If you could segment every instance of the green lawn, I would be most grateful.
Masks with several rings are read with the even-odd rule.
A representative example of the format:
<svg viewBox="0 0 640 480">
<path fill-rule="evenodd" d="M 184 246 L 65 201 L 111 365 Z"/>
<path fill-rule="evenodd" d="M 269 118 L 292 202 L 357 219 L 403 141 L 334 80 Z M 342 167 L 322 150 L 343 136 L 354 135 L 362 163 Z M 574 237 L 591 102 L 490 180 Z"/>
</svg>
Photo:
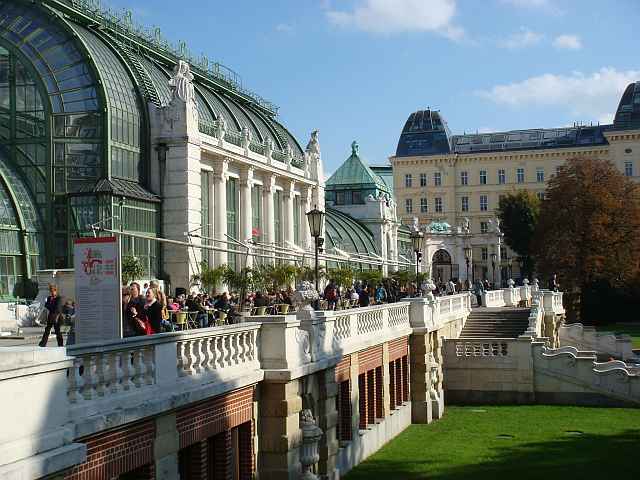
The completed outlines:
<svg viewBox="0 0 640 480">
<path fill-rule="evenodd" d="M 412 425 L 394 440 L 347 475 L 346 480 L 412 480 L 423 479 L 472 480 L 527 479 L 630 479 L 640 473 L 640 410 L 573 407 L 532 406 L 447 407 L 444 418 L 429 425 Z"/>
<path fill-rule="evenodd" d="M 616 324 L 616 323 L 598 326 L 595 327 L 599 331 L 613 332 L 619 334 L 627 334 L 632 338 L 633 348 L 640 348 L 640 322 L 635 324 Z"/>
</svg>

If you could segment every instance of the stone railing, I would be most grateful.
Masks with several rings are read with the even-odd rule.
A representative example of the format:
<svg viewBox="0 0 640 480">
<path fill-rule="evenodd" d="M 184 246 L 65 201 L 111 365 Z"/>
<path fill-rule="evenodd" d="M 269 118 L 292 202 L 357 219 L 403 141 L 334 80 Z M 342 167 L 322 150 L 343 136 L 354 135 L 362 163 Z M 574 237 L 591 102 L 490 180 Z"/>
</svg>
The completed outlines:
<svg viewBox="0 0 640 480">
<path fill-rule="evenodd" d="M 417 332 L 419 332 L 439 330 L 446 327 L 448 337 L 457 337 L 471 311 L 471 302 L 472 294 L 466 292 L 455 295 L 438 297 L 424 297 L 407 299 L 410 303 L 410 315 L 411 327 Z"/>
<path fill-rule="evenodd" d="M 538 294 L 542 296 L 543 307 L 546 312 L 553 312 L 554 314 L 561 315 L 565 313 L 563 306 L 563 292 L 555 292 L 548 290 L 540 290 Z"/>
<path fill-rule="evenodd" d="M 501 288 L 500 290 L 493 290 L 485 291 L 482 295 L 482 306 L 487 307 L 503 307 L 506 305 L 505 301 L 504 292 Z"/>
<path fill-rule="evenodd" d="M 527 329 L 524 333 L 523 336 L 538 338 L 542 336 L 544 324 L 544 310 L 540 302 L 540 299 L 536 296 L 532 301 L 529 315 L 528 320 L 528 325 Z"/>
<path fill-rule="evenodd" d="M 85 344 L 68 347 L 68 355 L 74 360 L 68 371 L 66 389 L 73 419 L 81 424 L 89 421 L 81 430 L 84 435 L 93 428 L 92 417 L 108 415 L 110 411 L 126 409 L 136 410 L 143 404 L 145 412 L 163 410 L 167 403 L 178 404 L 196 401 L 204 394 L 221 393 L 230 387 L 224 383 L 230 382 L 236 385 L 244 380 L 252 383 L 261 379 L 258 342 L 259 323 L 242 324 L 130 338 L 97 344 Z"/>
<path fill-rule="evenodd" d="M 451 348 L 456 357 L 504 357 L 509 355 L 509 342 L 501 339 L 465 339 L 463 340 L 455 340 L 449 341 L 452 346 Z"/>
<path fill-rule="evenodd" d="M 591 350 L 623 360 L 635 360 L 639 357 L 633 353 L 632 339 L 627 335 L 619 335 L 609 332 L 597 332 L 594 327 L 584 326 L 580 323 L 562 325 L 559 329 L 559 341 L 561 346 L 571 346 L 575 347 L 579 350 Z"/>
<path fill-rule="evenodd" d="M 263 322 L 261 334 L 261 355 L 262 367 L 267 370 L 309 368 L 335 358 L 411 334 L 411 327 L 409 317 L 409 302 L 394 303 L 339 311 L 321 311 L 303 310 L 297 314 L 253 317 L 258 321 Z"/>
</svg>

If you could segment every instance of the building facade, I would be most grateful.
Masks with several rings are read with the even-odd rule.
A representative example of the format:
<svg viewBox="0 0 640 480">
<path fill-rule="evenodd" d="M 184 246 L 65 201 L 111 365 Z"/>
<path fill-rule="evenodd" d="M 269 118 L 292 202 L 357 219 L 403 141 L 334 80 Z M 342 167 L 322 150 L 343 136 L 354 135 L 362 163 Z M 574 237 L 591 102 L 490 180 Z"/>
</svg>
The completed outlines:
<svg viewBox="0 0 640 480">
<path fill-rule="evenodd" d="M 209 265 L 251 263 L 255 255 L 276 256 L 275 249 L 304 249 L 312 247 L 304 212 L 324 203 L 322 164 L 316 131 L 305 150 L 277 118 L 277 107 L 244 88 L 236 73 L 204 57 L 194 58 L 183 43 L 173 46 L 162 37 L 159 29 L 147 30 L 134 23 L 129 13 L 117 14 L 101 8 L 99 2 L 85 0 L 7 1 L 0 1 L 0 266 L 0 295 L 11 295 L 18 280 L 41 269 L 56 269 L 72 267 L 73 238 L 91 234 L 91 225 L 123 234 L 123 254 L 140 258 L 148 278 L 160 278 L 174 286 L 186 287 L 204 259 Z M 254 256 L 246 256 L 249 238 L 255 246 Z M 159 237 L 195 247 L 157 242 Z"/>
<path fill-rule="evenodd" d="M 628 86 L 621 98 L 613 124 L 549 129 L 536 129 L 477 134 L 451 135 L 447 123 L 439 112 L 430 110 L 418 111 L 410 115 L 401 133 L 396 152 L 390 159 L 393 169 L 395 197 L 398 203 L 398 215 L 405 224 L 412 224 L 416 217 L 422 229 L 433 222 L 450 224 L 452 235 L 469 233 L 469 238 L 464 242 L 472 247 L 472 272 L 476 277 L 492 279 L 492 263 L 496 263 L 497 279 L 520 275 L 515 253 L 499 246 L 500 234 L 495 213 L 500 197 L 514 191 L 525 189 L 543 199 L 547 182 L 568 159 L 584 156 L 609 159 L 626 175 L 640 181 L 640 81 Z M 455 251 L 443 246 L 453 265 L 465 265 L 465 259 L 460 257 L 462 249 Z M 425 265 L 432 263 L 435 252 L 427 252 Z M 496 260 L 492 262 L 492 254 L 496 254 Z"/>
</svg>

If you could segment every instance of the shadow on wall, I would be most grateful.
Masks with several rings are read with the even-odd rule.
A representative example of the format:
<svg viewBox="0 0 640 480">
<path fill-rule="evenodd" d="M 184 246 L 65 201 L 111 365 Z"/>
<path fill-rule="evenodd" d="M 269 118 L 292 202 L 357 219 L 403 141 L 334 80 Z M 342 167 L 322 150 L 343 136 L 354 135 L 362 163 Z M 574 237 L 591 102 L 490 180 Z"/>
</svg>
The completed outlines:
<svg viewBox="0 0 640 480">
<path fill-rule="evenodd" d="M 448 466 L 442 465 L 445 461 L 434 455 L 430 459 L 428 443 L 424 445 L 423 458 L 419 459 L 401 457 L 396 460 L 371 460 L 363 464 L 346 476 L 344 480 L 374 480 L 378 479 L 391 480 L 424 480 L 428 479 L 457 480 L 536 479 L 544 478 L 553 479 L 584 479 L 624 477 L 628 478 L 640 472 L 640 464 L 637 459 L 640 430 L 632 429 L 613 435 L 581 434 L 577 432 L 562 439 L 545 442 L 530 443 L 502 447 L 497 451 L 491 451 L 492 460 L 475 459 L 475 463 Z M 509 438 L 505 437 L 503 442 L 509 442 Z"/>
</svg>

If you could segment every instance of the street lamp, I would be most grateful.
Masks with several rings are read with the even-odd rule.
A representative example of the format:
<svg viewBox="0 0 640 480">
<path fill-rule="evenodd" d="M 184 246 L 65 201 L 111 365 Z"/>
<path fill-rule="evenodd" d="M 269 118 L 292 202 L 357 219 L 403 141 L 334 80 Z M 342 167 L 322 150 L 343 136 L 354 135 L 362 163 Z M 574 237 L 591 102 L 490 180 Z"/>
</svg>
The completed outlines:
<svg viewBox="0 0 640 480">
<path fill-rule="evenodd" d="M 306 213 L 309 225 L 311 236 L 314 237 L 315 245 L 315 286 L 317 291 L 319 292 L 319 284 L 318 261 L 318 255 L 320 243 L 319 240 L 322 234 L 324 221 L 325 212 L 318 209 L 314 205 L 314 209 Z"/>
<path fill-rule="evenodd" d="M 493 279 L 492 284 L 493 282 L 493 286 L 495 289 L 496 266 L 497 254 L 495 253 L 491 253 L 491 259 L 493 275 Z"/>
<path fill-rule="evenodd" d="M 422 232 L 418 230 L 416 230 L 411 233 L 410 237 L 412 242 L 412 246 L 415 253 L 416 263 L 416 296 L 419 288 L 419 262 L 421 261 L 422 251 L 422 244 L 424 236 Z"/>
<path fill-rule="evenodd" d="M 467 283 L 471 284 L 469 281 L 469 270 L 470 264 L 472 257 L 472 249 L 470 246 L 466 246 L 465 248 L 464 246 L 464 253 L 466 265 L 466 277 Z"/>
</svg>

